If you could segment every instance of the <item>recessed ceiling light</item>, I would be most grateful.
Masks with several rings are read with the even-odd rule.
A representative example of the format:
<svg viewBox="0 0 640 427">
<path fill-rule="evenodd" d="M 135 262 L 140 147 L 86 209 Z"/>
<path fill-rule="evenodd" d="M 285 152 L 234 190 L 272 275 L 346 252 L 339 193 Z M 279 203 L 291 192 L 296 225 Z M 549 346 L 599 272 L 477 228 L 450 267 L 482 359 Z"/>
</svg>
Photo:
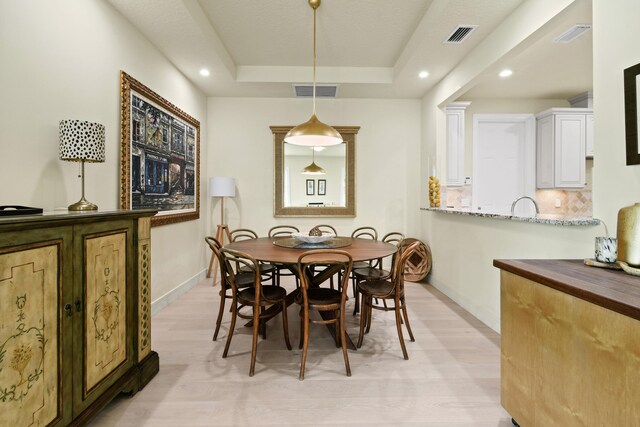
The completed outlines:
<svg viewBox="0 0 640 427">
<path fill-rule="evenodd" d="M 426 71 L 423 71 L 419 72 L 419 77 L 423 79 L 428 77 L 429 75 L 430 74 Z"/>
<path fill-rule="evenodd" d="M 511 76 L 513 73 L 513 71 L 509 69 L 503 69 L 499 74 L 500 77 L 505 78 Z"/>
<path fill-rule="evenodd" d="M 210 71 L 207 69 L 204 68 L 199 71 L 200 75 L 204 76 L 205 77 L 209 76 L 210 75 Z"/>
</svg>

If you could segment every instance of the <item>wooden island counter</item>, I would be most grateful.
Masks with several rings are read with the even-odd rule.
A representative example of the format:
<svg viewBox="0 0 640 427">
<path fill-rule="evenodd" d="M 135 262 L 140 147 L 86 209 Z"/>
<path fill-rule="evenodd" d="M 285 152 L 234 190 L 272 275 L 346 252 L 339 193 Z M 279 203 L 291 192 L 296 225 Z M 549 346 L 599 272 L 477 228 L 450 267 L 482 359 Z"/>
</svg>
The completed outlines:
<svg viewBox="0 0 640 427">
<path fill-rule="evenodd" d="M 501 404 L 522 427 L 537 426 L 589 426 L 640 425 L 640 278 L 628 275 L 623 272 L 585 266 L 582 260 L 494 260 L 494 266 L 501 269 Z"/>
</svg>

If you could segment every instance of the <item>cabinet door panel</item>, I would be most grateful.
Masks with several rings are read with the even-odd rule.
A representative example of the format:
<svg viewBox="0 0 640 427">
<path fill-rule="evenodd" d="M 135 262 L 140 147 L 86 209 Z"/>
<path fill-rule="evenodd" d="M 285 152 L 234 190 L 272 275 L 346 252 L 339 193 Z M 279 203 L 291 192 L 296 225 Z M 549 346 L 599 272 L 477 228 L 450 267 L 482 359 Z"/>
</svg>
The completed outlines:
<svg viewBox="0 0 640 427">
<path fill-rule="evenodd" d="M 77 352 L 74 359 L 74 412 L 75 416 L 81 412 L 122 376 L 129 369 L 133 366 L 133 335 L 130 326 L 134 308 L 127 304 L 133 294 L 133 270 L 132 249 L 133 235 L 131 222 L 113 221 L 74 228 L 74 242 L 76 255 L 75 264 L 78 268 L 75 279 L 76 289 L 75 293 L 80 302 L 82 313 L 77 313 L 74 325 L 74 347 Z"/>
<path fill-rule="evenodd" d="M 556 158 L 555 167 L 555 187 L 579 188 L 584 187 L 585 181 L 585 114 L 564 114 L 556 116 L 555 125 L 555 138 L 556 142 L 555 151 Z"/>
<path fill-rule="evenodd" d="M 58 238 L 46 242 L 30 243 L 18 246 L 0 248 L 0 426 L 49 426 L 66 424 L 70 420 L 71 412 L 67 402 L 63 409 L 63 396 L 70 396 L 70 382 L 62 378 L 63 339 L 68 350 L 71 343 L 68 331 L 70 323 L 62 312 L 63 300 L 63 249 L 65 245 L 63 237 L 58 234 Z M 25 234 L 9 233 L 3 237 L 15 243 L 25 239 Z"/>
</svg>

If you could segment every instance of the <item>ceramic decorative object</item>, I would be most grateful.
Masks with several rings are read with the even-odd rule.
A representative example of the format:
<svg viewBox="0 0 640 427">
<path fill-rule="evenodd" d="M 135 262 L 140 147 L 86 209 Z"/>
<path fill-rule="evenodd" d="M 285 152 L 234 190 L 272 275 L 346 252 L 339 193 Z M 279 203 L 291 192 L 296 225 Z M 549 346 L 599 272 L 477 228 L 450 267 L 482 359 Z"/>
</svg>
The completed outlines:
<svg viewBox="0 0 640 427">
<path fill-rule="evenodd" d="M 617 239 L 608 237 L 595 237 L 595 259 L 600 262 L 607 263 L 614 263 L 617 259 Z"/>
<path fill-rule="evenodd" d="M 617 226 L 617 235 L 618 255 L 617 259 L 633 267 L 640 267 L 640 202 L 636 204 L 620 209 L 618 213 Z"/>
<path fill-rule="evenodd" d="M 335 237 L 333 234 L 313 235 L 309 235 L 302 233 L 292 233 L 292 237 L 302 242 L 314 244 L 324 242 Z"/>
</svg>

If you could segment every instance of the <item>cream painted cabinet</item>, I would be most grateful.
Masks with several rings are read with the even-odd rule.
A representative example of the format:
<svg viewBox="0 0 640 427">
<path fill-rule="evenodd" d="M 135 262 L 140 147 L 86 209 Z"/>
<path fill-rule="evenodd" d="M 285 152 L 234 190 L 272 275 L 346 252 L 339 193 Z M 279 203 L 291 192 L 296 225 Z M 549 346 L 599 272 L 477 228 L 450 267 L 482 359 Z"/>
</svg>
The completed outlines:
<svg viewBox="0 0 640 427">
<path fill-rule="evenodd" d="M 536 116 L 537 120 L 536 145 L 537 149 L 537 188 L 581 188 L 585 186 L 586 153 L 588 137 L 593 142 L 592 122 L 592 110 L 581 108 L 569 108 L 563 109 L 555 108 L 542 112 Z"/>
<path fill-rule="evenodd" d="M 149 332 L 150 312 L 149 287 L 150 217 L 155 211 L 127 212 L 32 216 L 0 219 L 0 425 L 23 426 L 54 426 L 84 423 L 116 395 L 121 392 L 136 393 L 158 372 L 158 356 L 150 348 Z"/>
<path fill-rule="evenodd" d="M 465 178 L 464 174 L 465 152 L 465 110 L 470 104 L 470 102 L 455 102 L 447 106 L 445 110 L 446 114 L 447 137 L 446 154 L 447 165 L 446 172 L 446 186 L 460 186 L 464 185 Z"/>
</svg>

